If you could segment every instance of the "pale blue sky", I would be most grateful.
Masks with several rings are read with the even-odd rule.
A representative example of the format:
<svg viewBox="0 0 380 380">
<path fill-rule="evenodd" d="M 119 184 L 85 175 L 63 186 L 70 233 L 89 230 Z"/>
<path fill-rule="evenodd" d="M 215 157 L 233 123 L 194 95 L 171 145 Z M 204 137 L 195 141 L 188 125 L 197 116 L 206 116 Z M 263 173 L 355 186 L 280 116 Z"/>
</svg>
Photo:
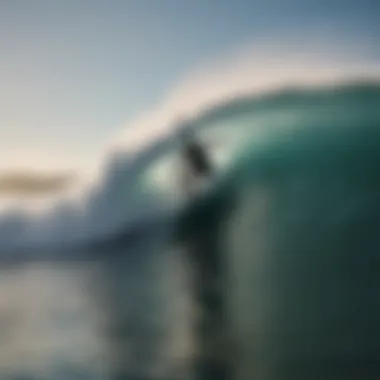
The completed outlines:
<svg viewBox="0 0 380 380">
<path fill-rule="evenodd" d="M 247 43 L 252 44 L 300 35 L 304 38 L 319 38 L 327 43 L 330 37 L 347 45 L 358 44 L 365 45 L 362 59 L 372 61 L 380 60 L 380 5 L 378 0 L 321 0 L 317 1 L 295 0 L 113 0 L 0 0 L 0 167 L 16 164 L 39 162 L 57 159 L 57 163 L 67 160 L 69 165 L 90 160 L 106 138 L 117 132 L 123 124 L 159 102 L 171 88 L 197 66 Z"/>
</svg>

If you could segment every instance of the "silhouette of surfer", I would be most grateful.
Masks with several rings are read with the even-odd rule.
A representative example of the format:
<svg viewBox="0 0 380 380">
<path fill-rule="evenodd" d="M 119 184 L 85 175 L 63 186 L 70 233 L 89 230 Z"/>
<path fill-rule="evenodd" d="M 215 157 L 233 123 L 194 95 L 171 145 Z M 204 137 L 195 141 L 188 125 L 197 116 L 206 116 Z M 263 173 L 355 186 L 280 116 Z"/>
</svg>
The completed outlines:
<svg viewBox="0 0 380 380">
<path fill-rule="evenodd" d="M 194 297 L 200 312 L 195 331 L 198 342 L 198 355 L 196 367 L 197 378 L 212 380 L 225 380 L 230 378 L 226 356 L 226 309 L 224 286 L 226 271 L 220 250 L 218 249 L 220 238 L 219 234 L 220 230 L 219 226 L 220 220 L 210 221 L 207 228 L 200 230 L 191 237 L 186 246 L 188 255 L 193 269 L 194 281 Z M 184 170 L 184 190 L 189 202 L 195 196 L 199 195 L 199 186 L 204 181 L 209 182 L 215 172 L 210 157 L 205 146 L 195 136 L 194 132 L 189 129 L 183 134 L 183 146 L 182 155 L 186 166 Z"/>
<path fill-rule="evenodd" d="M 186 130 L 183 136 L 183 147 L 182 154 L 185 167 L 182 174 L 183 181 L 182 186 L 187 197 L 191 197 L 199 189 L 199 185 L 210 179 L 213 173 L 212 163 L 206 148 L 191 130 Z"/>
</svg>

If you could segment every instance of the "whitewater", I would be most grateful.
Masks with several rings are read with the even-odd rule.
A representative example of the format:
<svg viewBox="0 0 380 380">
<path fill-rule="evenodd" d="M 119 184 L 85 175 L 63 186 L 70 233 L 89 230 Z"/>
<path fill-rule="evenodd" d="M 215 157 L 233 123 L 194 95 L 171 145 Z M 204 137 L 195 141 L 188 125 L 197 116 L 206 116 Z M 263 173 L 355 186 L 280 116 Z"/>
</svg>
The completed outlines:
<svg viewBox="0 0 380 380">
<path fill-rule="evenodd" d="M 253 150 L 260 145 L 262 140 L 296 130 L 325 127 L 336 128 L 348 128 L 357 124 L 357 120 L 368 110 L 373 118 L 377 110 L 367 108 L 372 105 L 363 104 L 361 98 L 363 91 L 377 92 L 378 67 L 358 64 L 344 65 L 332 62 L 315 64 L 315 56 L 300 59 L 282 57 L 282 66 L 278 70 L 278 61 L 265 55 L 265 60 L 254 59 L 254 63 L 244 55 L 221 67 L 214 65 L 212 69 L 200 71 L 170 94 L 163 103 L 135 121 L 119 136 L 110 142 L 104 159 L 97 163 L 96 176 L 84 187 L 78 190 L 74 195 L 42 202 L 43 207 L 17 201 L 7 204 L 0 213 L 0 249 L 4 254 L 20 250 L 54 249 L 81 246 L 106 239 L 134 225 L 166 213 L 173 215 L 179 212 L 183 201 L 178 185 L 179 167 L 178 162 L 181 130 L 190 124 L 207 146 L 221 176 L 225 175 L 241 153 L 246 150 Z"/>
</svg>

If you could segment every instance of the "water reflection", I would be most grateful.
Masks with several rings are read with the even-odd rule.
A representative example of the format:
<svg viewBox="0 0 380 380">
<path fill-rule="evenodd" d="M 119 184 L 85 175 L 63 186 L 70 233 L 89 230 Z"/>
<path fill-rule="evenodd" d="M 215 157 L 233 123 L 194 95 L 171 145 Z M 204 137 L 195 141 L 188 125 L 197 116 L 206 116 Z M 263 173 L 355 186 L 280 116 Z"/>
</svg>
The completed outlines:
<svg viewBox="0 0 380 380">
<path fill-rule="evenodd" d="M 111 251 L 101 259 L 92 261 L 57 263 L 32 263 L 4 268 L 0 270 L 0 378 L 77 379 L 109 379 L 120 378 L 131 379 L 138 378 L 161 379 L 178 378 L 189 370 L 190 349 L 187 329 L 189 314 L 189 295 L 180 255 L 176 252 L 159 250 L 150 243 L 150 247 L 144 244 L 129 251 L 122 249 Z"/>
</svg>

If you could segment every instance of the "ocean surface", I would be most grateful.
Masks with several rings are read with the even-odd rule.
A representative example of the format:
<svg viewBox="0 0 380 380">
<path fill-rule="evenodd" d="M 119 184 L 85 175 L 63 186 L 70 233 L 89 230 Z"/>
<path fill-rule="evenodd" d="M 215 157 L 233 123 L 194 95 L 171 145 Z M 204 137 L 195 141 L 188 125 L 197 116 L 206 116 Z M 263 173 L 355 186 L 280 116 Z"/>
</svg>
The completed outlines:
<svg viewBox="0 0 380 380">
<path fill-rule="evenodd" d="M 177 180 L 179 143 L 176 135 L 156 142 L 133 158 L 119 154 L 110 158 L 102 183 L 78 205 L 64 202 L 45 215 L 36 217 L 16 209 L 0 215 L 0 379 L 193 379 L 197 350 L 192 323 L 199 312 L 193 293 L 194 281 L 188 246 L 201 233 L 212 231 L 220 256 L 229 264 L 224 284 L 229 317 L 228 332 L 232 349 L 233 379 L 283 380 L 310 379 L 380 379 L 380 300 L 380 242 L 378 236 L 380 221 L 380 85 L 373 83 L 350 83 L 337 86 L 290 90 L 232 100 L 206 111 L 193 122 L 193 128 L 210 149 L 218 174 L 210 188 L 189 203 L 184 202 Z"/>
</svg>

